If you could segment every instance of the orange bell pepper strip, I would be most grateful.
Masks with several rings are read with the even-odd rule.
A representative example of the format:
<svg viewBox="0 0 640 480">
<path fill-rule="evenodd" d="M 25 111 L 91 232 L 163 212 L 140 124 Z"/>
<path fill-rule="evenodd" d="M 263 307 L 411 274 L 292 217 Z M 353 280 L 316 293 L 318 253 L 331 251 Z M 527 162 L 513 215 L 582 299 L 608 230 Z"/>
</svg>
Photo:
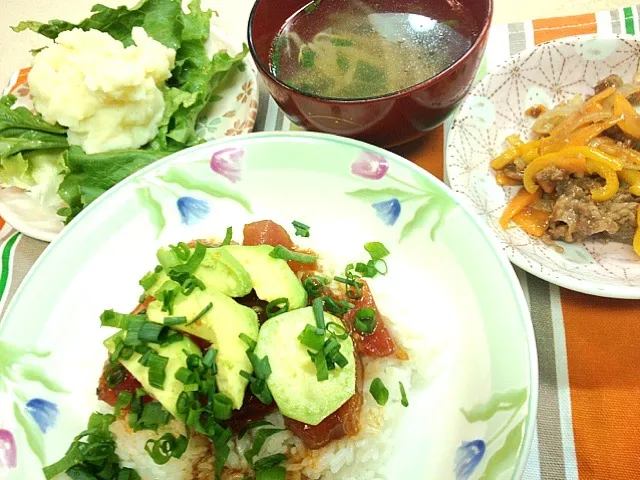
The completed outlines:
<svg viewBox="0 0 640 480">
<path fill-rule="evenodd" d="M 615 116 L 623 118 L 618 124 L 622 131 L 626 134 L 636 138 L 640 138 L 640 117 L 634 108 L 624 96 L 620 94 L 614 94 L 613 111 Z"/>
<path fill-rule="evenodd" d="M 593 188 L 591 193 L 593 201 L 603 201 L 608 200 L 613 197 L 619 188 L 619 180 L 616 171 L 608 165 L 599 161 L 588 158 L 586 161 L 588 171 L 591 175 L 595 173 L 605 179 L 605 186 Z"/>
<path fill-rule="evenodd" d="M 637 225 L 635 234 L 633 240 L 633 247 L 636 254 L 640 256 L 640 205 L 637 209 L 636 218 Z"/>
<path fill-rule="evenodd" d="M 539 157 L 534 160 L 525 168 L 523 178 L 523 184 L 528 192 L 533 193 L 538 190 L 539 186 L 535 182 L 534 178 L 537 173 L 545 167 L 549 165 L 555 165 L 559 168 L 564 168 L 574 173 L 578 173 L 582 167 L 582 160 L 577 156 L 581 156 L 607 166 L 616 171 L 622 170 L 624 164 L 620 160 L 606 154 L 592 147 L 580 146 L 570 146 L 558 152 L 544 155 Z M 585 166 L 584 172 L 588 171 Z"/>
<path fill-rule="evenodd" d="M 502 171 L 498 171 L 496 174 L 496 183 L 501 186 L 511 186 L 522 185 L 522 182 L 516 179 L 511 178 L 506 176 Z"/>
<path fill-rule="evenodd" d="M 531 235 L 538 237 L 542 236 L 546 231 L 549 225 L 551 213 L 535 209 L 529 206 L 513 216 L 512 221 L 521 228 Z"/>
<path fill-rule="evenodd" d="M 529 155 L 533 152 L 536 152 L 540 144 L 540 139 L 526 143 L 518 143 L 514 141 L 510 142 L 513 146 L 512 146 L 501 154 L 493 159 L 490 164 L 491 167 L 496 170 L 501 170 L 517 158 L 524 155 Z"/>
<path fill-rule="evenodd" d="M 544 154 L 557 152 L 568 146 L 585 146 L 587 145 L 604 131 L 620 122 L 622 118 L 618 117 L 607 121 L 598 122 L 580 127 L 573 132 L 565 139 L 561 140 L 557 140 L 552 137 L 548 137 L 544 139 Z"/>
<path fill-rule="evenodd" d="M 636 196 L 640 196 L 640 171 L 636 170 L 626 169 L 622 169 L 618 174 L 619 178 L 625 182 L 630 185 L 629 190 L 630 193 Z"/>
<path fill-rule="evenodd" d="M 582 109 L 585 110 L 597 103 L 600 103 L 607 98 L 612 95 L 616 91 L 616 87 L 610 86 L 587 100 L 584 102 Z"/>
<path fill-rule="evenodd" d="M 540 191 L 530 193 L 524 189 L 520 189 L 516 195 L 507 205 L 499 221 L 499 222 L 503 229 L 507 229 L 510 222 L 514 216 L 523 210 L 523 209 L 542 197 L 542 192 Z"/>
</svg>

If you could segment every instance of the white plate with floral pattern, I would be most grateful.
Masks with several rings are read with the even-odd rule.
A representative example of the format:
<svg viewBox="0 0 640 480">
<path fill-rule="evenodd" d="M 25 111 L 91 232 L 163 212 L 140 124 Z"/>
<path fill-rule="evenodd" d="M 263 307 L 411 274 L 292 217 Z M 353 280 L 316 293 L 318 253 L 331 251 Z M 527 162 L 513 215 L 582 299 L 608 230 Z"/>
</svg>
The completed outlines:
<svg viewBox="0 0 640 480">
<path fill-rule="evenodd" d="M 459 192 L 466 203 L 486 221 L 500 245 L 512 262 L 530 273 L 550 282 L 583 293 L 616 298 L 640 298 L 640 258 L 633 251 L 632 246 L 613 242 L 607 244 L 595 241 L 573 244 L 559 243 L 564 249 L 564 254 L 517 228 L 503 230 L 498 221 L 507 203 L 515 194 L 518 187 L 502 187 L 496 184 L 489 161 L 505 149 L 505 138 L 513 132 L 530 139 L 533 120 L 525 116 L 524 111 L 530 106 L 540 104 L 551 107 L 578 94 L 593 94 L 593 87 L 600 80 L 611 74 L 618 74 L 628 83 L 639 68 L 640 38 L 621 36 L 605 38 L 590 35 L 571 37 L 542 44 L 533 49 L 514 56 L 490 73 L 475 86 L 456 114 L 447 138 L 445 163 L 449 184 L 454 191 Z"/>
<path fill-rule="evenodd" d="M 415 366 L 407 409 L 401 407 L 399 388 L 389 386 L 390 402 L 376 411 L 376 422 L 398 420 L 397 429 L 382 432 L 388 462 L 376 469 L 376 478 L 423 480 L 521 479 L 535 428 L 538 386 L 537 353 L 530 317 L 521 287 L 507 259 L 496 248 L 484 226 L 440 181 L 411 163 L 388 151 L 349 139 L 309 132 L 278 132 L 223 139 L 179 152 L 127 178 L 90 205 L 45 251 L 15 294 L 0 327 L 0 476 L 8 473 L 8 480 L 42 480 L 42 467 L 59 459 L 97 406 L 96 387 L 106 356 L 102 341 L 111 333 L 100 327 L 99 317 L 104 309 L 127 310 L 140 295 L 139 279 L 153 264 L 158 247 L 182 240 L 221 237 L 230 225 L 239 242 L 244 223 L 271 218 L 293 234 L 293 219 L 310 225 L 310 238 L 291 237 L 340 269 L 364 253 L 364 242 L 381 241 L 389 249 L 388 274 L 370 280 L 377 305 L 397 328 L 400 343 L 413 342 L 412 356 Z"/>
<path fill-rule="evenodd" d="M 196 131 L 199 138 L 206 141 L 249 133 L 253 130 L 258 110 L 258 95 L 257 74 L 252 61 L 248 57 L 243 61 L 244 68 L 237 71 L 203 111 L 197 122 Z M 52 241 L 64 227 L 62 220 L 55 212 L 63 205 L 44 208 L 18 188 L 0 190 L 0 217 L 16 229 L 29 236 L 46 241 Z M 25 68 L 13 74 L 3 94 L 14 94 L 17 98 L 16 106 L 23 106 L 33 111 L 33 105 L 27 80 L 30 68 Z M 219 27 L 212 24 L 210 36 L 206 46 L 209 54 L 226 49 L 231 55 L 241 51 L 241 47 Z"/>
</svg>

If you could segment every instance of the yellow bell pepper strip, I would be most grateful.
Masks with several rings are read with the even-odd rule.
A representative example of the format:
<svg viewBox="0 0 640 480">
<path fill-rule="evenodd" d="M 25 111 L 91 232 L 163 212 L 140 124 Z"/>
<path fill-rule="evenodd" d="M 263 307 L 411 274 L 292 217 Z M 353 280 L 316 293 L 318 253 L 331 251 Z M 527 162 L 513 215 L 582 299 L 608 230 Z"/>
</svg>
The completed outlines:
<svg viewBox="0 0 640 480">
<path fill-rule="evenodd" d="M 597 137 L 604 131 L 612 127 L 621 121 L 620 116 L 609 120 L 582 126 L 577 129 L 564 140 L 558 140 L 553 137 L 548 137 L 544 139 L 544 154 L 557 152 L 569 146 L 586 146 L 590 142 Z"/>
<path fill-rule="evenodd" d="M 501 186 L 511 186 L 522 185 L 522 182 L 516 179 L 511 178 L 505 175 L 502 171 L 498 171 L 496 174 L 496 183 Z"/>
<path fill-rule="evenodd" d="M 628 169 L 625 168 L 618 172 L 619 178 L 625 182 L 630 185 L 629 190 L 630 193 L 636 196 L 640 196 L 640 171 Z"/>
<path fill-rule="evenodd" d="M 525 208 L 542 197 L 542 192 L 540 191 L 532 193 L 527 192 L 525 189 L 521 189 L 511 201 L 507 205 L 499 221 L 499 222 L 503 229 L 507 229 L 511 219 Z"/>
<path fill-rule="evenodd" d="M 590 158 L 586 160 L 587 169 L 590 174 L 596 173 L 600 176 L 605 179 L 605 186 L 593 188 L 591 193 L 593 201 L 603 201 L 608 200 L 615 195 L 619 188 L 619 180 L 616 171 L 608 165 L 600 161 L 594 160 Z"/>
<path fill-rule="evenodd" d="M 513 134 L 506 137 L 506 141 L 510 146 L 515 147 L 519 147 L 523 145 L 524 143 L 520 137 L 520 136 L 516 134 Z"/>
<path fill-rule="evenodd" d="M 540 144 L 540 140 L 537 140 L 526 143 L 518 143 L 512 140 L 512 142 L 507 142 L 513 145 L 497 157 L 492 160 L 490 164 L 491 167 L 496 170 L 501 170 L 517 158 L 524 155 L 530 155 L 535 152 L 537 157 L 537 150 Z M 513 139 L 513 135 L 509 137 Z"/>
<path fill-rule="evenodd" d="M 536 209 L 528 206 L 514 216 L 513 216 L 512 221 L 521 228 L 531 235 L 538 237 L 542 236 L 546 231 L 549 225 L 551 213 Z"/>
<path fill-rule="evenodd" d="M 614 115 L 622 117 L 622 119 L 618 124 L 621 130 L 626 134 L 636 138 L 640 138 L 640 116 L 628 100 L 621 94 L 614 95 L 613 108 Z"/>
<path fill-rule="evenodd" d="M 616 87 L 610 86 L 592 97 L 585 101 L 582 108 L 585 110 L 592 106 L 593 104 L 600 103 L 604 100 L 616 92 Z"/>
<path fill-rule="evenodd" d="M 572 157 L 582 156 L 595 162 L 609 167 L 615 171 L 622 170 L 624 164 L 620 160 L 606 154 L 592 147 L 580 146 L 570 146 L 558 152 L 544 155 L 539 157 L 534 160 L 525 168 L 523 178 L 523 184 L 528 192 L 533 193 L 538 190 L 539 186 L 535 182 L 534 178 L 537 173 L 545 167 L 549 165 L 555 165 L 559 168 L 572 169 L 580 169 L 582 165 L 579 160 Z M 578 173 L 578 170 L 571 173 Z"/>
<path fill-rule="evenodd" d="M 637 209 L 636 218 L 637 225 L 635 234 L 633 240 L 633 247 L 636 254 L 640 256 L 640 205 Z"/>
<path fill-rule="evenodd" d="M 598 144 L 596 148 L 611 156 L 621 159 L 625 166 L 631 165 L 640 167 L 640 153 L 635 150 L 616 144 L 613 140 L 603 137 L 598 137 Z"/>
</svg>

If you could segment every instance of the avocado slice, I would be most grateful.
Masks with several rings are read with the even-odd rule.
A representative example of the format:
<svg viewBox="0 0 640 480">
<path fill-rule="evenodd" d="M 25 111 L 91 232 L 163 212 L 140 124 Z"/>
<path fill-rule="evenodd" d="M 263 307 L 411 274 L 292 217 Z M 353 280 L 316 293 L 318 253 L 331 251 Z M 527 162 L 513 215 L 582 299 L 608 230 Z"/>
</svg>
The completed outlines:
<svg viewBox="0 0 640 480">
<path fill-rule="evenodd" d="M 207 248 L 204 258 L 193 274 L 204 283 L 206 287 L 212 287 L 225 294 L 232 297 L 242 297 L 250 293 L 253 287 L 249 274 L 237 260 L 230 254 L 223 249 L 215 248 Z M 158 275 L 157 279 L 153 286 L 144 292 L 148 295 L 154 295 L 169 277 L 164 269 Z M 170 268 L 170 260 L 167 264 L 168 251 L 165 249 L 160 249 L 157 254 L 161 264 L 166 265 Z"/>
<path fill-rule="evenodd" d="M 260 299 L 268 302 L 280 298 L 287 298 L 289 302 L 289 309 L 294 310 L 307 306 L 307 294 L 301 282 L 284 260 L 269 256 L 274 247 L 268 245 L 248 246 L 232 245 L 219 248 L 228 252 L 241 264 L 248 273 L 253 284 L 253 288 Z"/>
<path fill-rule="evenodd" d="M 267 380 L 267 384 L 280 411 L 285 416 L 310 425 L 316 425 L 336 410 L 355 394 L 356 384 L 356 368 L 353 342 L 350 336 L 343 340 L 338 340 L 341 345 L 340 351 L 348 360 L 348 364 L 343 368 L 339 368 L 329 371 L 329 379 L 319 382 L 316 377 L 316 369 L 310 358 L 307 347 L 298 341 L 298 336 L 304 329 L 306 325 L 316 326 L 312 306 L 278 315 L 265 322 L 260 329 L 257 345 L 254 351 L 258 357 L 268 356 L 272 372 Z M 344 326 L 340 319 L 325 312 L 325 323 L 333 322 Z"/>
<path fill-rule="evenodd" d="M 218 371 L 216 378 L 218 390 L 226 395 L 232 400 L 233 408 L 241 409 L 248 381 L 240 375 L 241 369 L 252 374 L 253 368 L 246 354 L 248 346 L 239 337 L 241 333 L 257 341 L 259 325 L 256 312 L 250 308 L 240 305 L 231 298 L 212 287 L 207 286 L 205 290 L 196 289 L 189 295 L 178 294 L 175 300 L 172 316 L 185 316 L 188 323 L 172 327 L 211 342 L 218 352 L 215 361 Z M 162 302 L 155 300 L 148 305 L 147 314 L 150 321 L 162 324 L 168 313 L 161 311 Z M 189 323 L 206 308 L 210 302 L 212 307 L 194 323 Z"/>
<path fill-rule="evenodd" d="M 184 390 L 184 384 L 175 378 L 176 372 L 182 367 L 187 367 L 186 362 L 188 353 L 203 356 L 200 349 L 190 338 L 185 337 L 181 340 L 165 346 L 148 344 L 160 355 L 169 358 L 165 370 L 166 376 L 163 390 L 151 386 L 148 381 L 148 368 L 139 363 L 142 354 L 135 353 L 127 360 L 119 359 L 120 363 L 141 383 L 144 389 L 175 417 L 179 418 L 176 408 L 178 397 Z M 121 331 L 105 340 L 104 344 L 110 353 L 114 351 L 117 339 L 124 340 L 125 332 Z"/>
</svg>

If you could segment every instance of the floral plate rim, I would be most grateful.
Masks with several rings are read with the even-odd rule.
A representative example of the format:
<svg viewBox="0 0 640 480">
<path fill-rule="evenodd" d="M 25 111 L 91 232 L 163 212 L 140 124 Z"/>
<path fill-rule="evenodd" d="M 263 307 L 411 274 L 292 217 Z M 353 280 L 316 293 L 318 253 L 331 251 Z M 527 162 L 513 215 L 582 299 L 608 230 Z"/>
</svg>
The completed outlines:
<svg viewBox="0 0 640 480">
<path fill-rule="evenodd" d="M 526 49 L 511 56 L 491 69 L 472 89 L 453 115 L 447 129 L 444 150 L 444 159 L 445 177 L 450 188 L 460 196 L 462 202 L 474 212 L 487 227 L 486 214 L 479 210 L 472 200 L 464 194 L 466 188 L 464 184 L 455 173 L 462 169 L 453 165 L 453 157 L 451 153 L 454 146 L 454 140 L 462 140 L 452 134 L 452 130 L 457 126 L 464 107 L 468 105 L 474 93 L 480 90 L 483 85 L 487 83 L 492 76 L 505 74 L 501 71 L 510 65 L 520 65 L 537 51 L 543 48 L 559 44 L 574 45 L 584 42 L 598 40 L 621 40 L 636 44 L 640 49 L 640 38 L 628 34 L 597 33 L 591 34 L 574 35 L 551 40 Z M 552 284 L 577 292 L 605 298 L 632 299 L 640 299 L 640 286 L 624 285 L 603 279 L 599 281 L 580 278 L 580 269 L 570 273 L 564 268 L 553 269 L 541 264 L 534 258 L 513 247 L 507 239 L 499 236 L 489 228 L 489 232 L 500 250 L 504 252 L 511 262 L 527 272 Z"/>
<path fill-rule="evenodd" d="M 355 140 L 338 136 L 312 132 L 302 132 L 281 131 L 256 133 L 235 137 L 229 137 L 205 143 L 177 152 L 154 163 L 135 173 L 115 186 L 81 212 L 75 220 L 47 248 L 45 254 L 40 256 L 27 275 L 7 308 L 5 316 L 10 317 L 15 306 L 20 302 L 23 292 L 33 276 L 37 274 L 41 264 L 65 237 L 76 228 L 103 203 L 107 202 L 121 190 L 151 174 L 168 166 L 182 157 L 191 155 L 195 152 L 209 149 L 214 145 L 222 150 L 225 145 L 244 141 L 257 142 L 278 138 L 304 139 L 310 142 L 328 142 L 357 147 L 389 159 L 424 177 L 438 189 L 441 194 L 453 200 L 471 223 L 485 240 L 508 284 L 519 311 L 528 352 L 526 359 L 528 364 L 528 393 L 521 419 L 524 424 L 524 432 L 518 440 L 517 456 L 509 462 L 513 473 L 511 479 L 518 479 L 522 477 L 532 445 L 536 422 L 539 388 L 537 347 L 530 314 L 524 293 L 516 275 L 507 258 L 500 250 L 488 228 L 460 198 L 460 195 L 450 189 L 440 180 L 430 173 L 395 153 Z M 469 465 L 475 468 L 483 455 L 469 451 L 473 458 L 468 459 Z M 477 440 L 460 446 L 466 450 L 476 448 Z M 4 338 L 5 322 L 0 322 L 0 339 Z"/>
</svg>

